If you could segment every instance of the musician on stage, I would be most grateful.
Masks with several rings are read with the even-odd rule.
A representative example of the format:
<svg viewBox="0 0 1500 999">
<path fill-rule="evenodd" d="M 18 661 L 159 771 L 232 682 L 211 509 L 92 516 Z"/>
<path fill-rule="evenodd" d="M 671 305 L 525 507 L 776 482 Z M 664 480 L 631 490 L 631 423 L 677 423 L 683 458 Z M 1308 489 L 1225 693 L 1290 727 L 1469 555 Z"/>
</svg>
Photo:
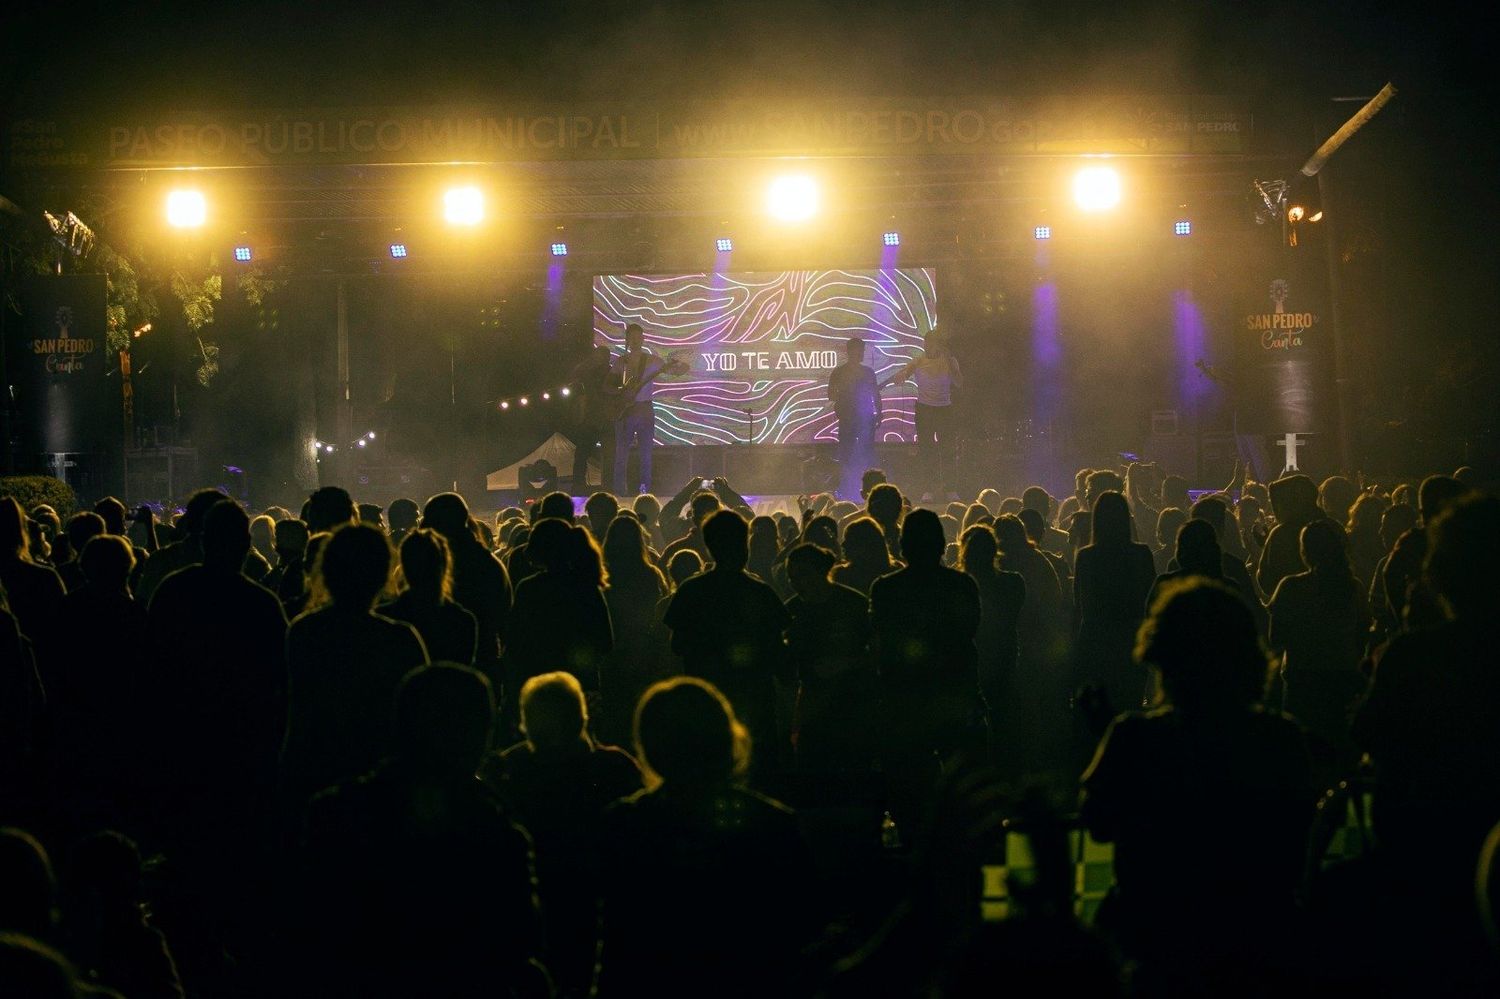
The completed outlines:
<svg viewBox="0 0 1500 999">
<path fill-rule="evenodd" d="M 949 351 L 945 337 L 935 328 L 928 333 L 926 350 L 904 365 L 886 384 L 895 384 L 911 380 L 915 382 L 917 398 L 915 408 L 916 440 L 919 452 L 928 455 L 927 472 L 935 495 L 940 496 L 951 492 L 950 471 L 956 459 L 955 422 L 952 417 L 952 391 L 962 388 L 962 375 L 957 359 Z"/>
<path fill-rule="evenodd" d="M 653 381 L 667 368 L 667 360 L 645 349 L 644 332 L 640 325 L 631 323 L 625 329 L 626 352 L 614 360 L 611 382 L 618 388 L 615 397 L 613 491 L 616 495 L 626 495 L 626 470 L 631 442 L 637 442 L 639 449 L 639 487 L 631 492 L 650 492 L 655 422 L 652 399 Z"/>
<path fill-rule="evenodd" d="M 874 438 L 879 424 L 881 404 L 875 373 L 864 361 L 866 344 L 860 337 L 851 337 L 846 344 L 846 362 L 833 370 L 828 381 L 828 396 L 838 421 L 838 438 L 837 459 L 840 465 L 839 496 L 845 499 L 858 499 L 862 474 L 873 462 Z"/>
<path fill-rule="evenodd" d="M 611 388 L 612 365 L 610 352 L 606 346 L 596 344 L 584 359 L 573 368 L 568 379 L 573 389 L 574 406 L 572 436 L 575 448 L 572 476 L 572 488 L 575 495 L 588 495 L 590 483 L 587 478 L 587 465 L 597 443 L 608 442 L 613 418 Z M 613 447 L 607 444 L 601 450 L 601 464 L 600 488 L 612 483 Z"/>
</svg>

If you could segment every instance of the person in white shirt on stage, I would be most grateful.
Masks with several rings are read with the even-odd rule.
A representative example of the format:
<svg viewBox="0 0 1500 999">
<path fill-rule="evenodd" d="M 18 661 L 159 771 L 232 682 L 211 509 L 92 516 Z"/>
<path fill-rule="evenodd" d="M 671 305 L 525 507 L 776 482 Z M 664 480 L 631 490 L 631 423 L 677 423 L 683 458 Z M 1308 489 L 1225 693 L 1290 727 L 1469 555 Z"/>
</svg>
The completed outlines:
<svg viewBox="0 0 1500 999">
<path fill-rule="evenodd" d="M 909 379 L 915 382 L 917 390 L 915 410 L 916 439 L 919 449 L 930 456 L 928 472 L 935 496 L 949 492 L 948 470 L 955 453 L 954 425 L 952 418 L 952 390 L 962 387 L 962 374 L 957 359 L 949 352 L 944 339 L 935 328 L 928 334 L 926 350 L 906 364 L 887 384 L 904 382 Z"/>
</svg>

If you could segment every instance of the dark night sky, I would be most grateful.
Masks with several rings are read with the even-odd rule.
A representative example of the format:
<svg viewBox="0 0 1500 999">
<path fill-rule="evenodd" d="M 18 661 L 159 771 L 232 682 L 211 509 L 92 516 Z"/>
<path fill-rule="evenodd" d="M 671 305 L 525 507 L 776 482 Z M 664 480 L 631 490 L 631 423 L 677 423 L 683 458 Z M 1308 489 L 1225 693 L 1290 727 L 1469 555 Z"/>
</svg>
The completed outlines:
<svg viewBox="0 0 1500 999">
<path fill-rule="evenodd" d="M 1419 4 L 1380 14 L 1380 4 L 1344 3 L 1056 0 L 1023 3 L 764 0 L 732 3 L 633 3 L 620 0 L 536 0 L 530 3 L 250 3 L 32 4 L 29 11 L 4 14 L 3 91 L 18 105 L 292 105 L 490 100 L 507 96 L 571 98 L 594 96 L 774 96 L 822 92 L 899 94 L 1111 92 L 1247 94 L 1258 100 L 1373 89 L 1393 75 L 1440 91 L 1468 85 L 1484 55 L 1482 33 L 1432 19 Z"/>
</svg>

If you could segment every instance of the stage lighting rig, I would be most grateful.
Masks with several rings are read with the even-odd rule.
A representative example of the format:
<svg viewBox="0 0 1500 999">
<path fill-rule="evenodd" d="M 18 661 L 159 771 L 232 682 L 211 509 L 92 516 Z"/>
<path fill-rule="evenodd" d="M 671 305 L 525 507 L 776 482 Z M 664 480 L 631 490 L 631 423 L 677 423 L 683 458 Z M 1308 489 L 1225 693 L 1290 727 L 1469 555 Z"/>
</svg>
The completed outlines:
<svg viewBox="0 0 1500 999">
<path fill-rule="evenodd" d="M 207 215 L 205 198 L 201 191 L 190 189 L 178 189 L 168 193 L 166 201 L 166 216 L 168 224 L 175 228 L 201 228 L 206 222 Z"/>
<path fill-rule="evenodd" d="M 1255 211 L 1255 220 L 1258 225 L 1272 223 L 1281 224 L 1285 217 L 1286 203 L 1289 188 L 1289 184 L 1283 179 L 1256 180 L 1251 183 L 1257 199 Z"/>
<path fill-rule="evenodd" d="M 91 251 L 95 243 L 95 233 L 71 211 L 66 212 L 60 217 L 44 210 L 43 215 L 56 241 L 76 258 L 87 256 Z"/>
<path fill-rule="evenodd" d="M 1121 180 L 1117 171 L 1109 167 L 1095 166 L 1081 169 L 1074 175 L 1073 192 L 1076 205 L 1085 212 L 1103 212 L 1117 207 L 1121 199 Z"/>
<path fill-rule="evenodd" d="M 766 209 L 773 218 L 785 222 L 801 222 L 812 218 L 819 210 L 820 198 L 818 186 L 812 177 L 800 174 L 791 174 L 778 177 L 772 181 L 767 190 L 766 199 Z"/>
<path fill-rule="evenodd" d="M 446 191 L 443 198 L 444 218 L 450 225 L 470 227 L 476 226 L 483 221 L 485 214 L 485 201 L 483 193 L 477 186 L 458 186 Z"/>
</svg>

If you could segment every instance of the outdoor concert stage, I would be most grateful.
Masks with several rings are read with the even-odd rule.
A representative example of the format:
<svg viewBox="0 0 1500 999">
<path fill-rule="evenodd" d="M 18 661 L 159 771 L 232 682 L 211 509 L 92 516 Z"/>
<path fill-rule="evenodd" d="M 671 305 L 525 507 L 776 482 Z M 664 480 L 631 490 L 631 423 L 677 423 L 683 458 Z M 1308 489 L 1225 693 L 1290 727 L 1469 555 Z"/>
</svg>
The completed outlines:
<svg viewBox="0 0 1500 999">
<path fill-rule="evenodd" d="M 234 469 L 257 503 L 293 503 L 319 483 L 350 484 L 375 503 L 447 489 L 499 499 L 487 481 L 557 435 L 579 436 L 574 370 L 593 347 L 620 355 L 625 325 L 640 324 L 649 350 L 679 364 L 652 387 L 656 432 L 653 492 L 670 496 L 691 476 L 726 476 L 741 493 L 786 497 L 833 488 L 838 429 L 826 386 L 851 336 L 867 343 L 868 363 L 882 383 L 942 338 L 964 372 L 950 412 L 954 473 L 942 493 L 1041 486 L 1066 495 L 1074 470 L 1146 459 L 1203 486 L 1226 481 L 1238 452 L 1269 453 L 1272 475 L 1282 466 L 1272 441 L 1299 433 L 1303 467 L 1314 473 L 1339 466 L 1331 360 L 1331 309 L 1322 239 L 1311 212 L 1292 248 L 1285 219 L 1298 190 L 1284 152 L 1257 146 L 1243 101 L 1208 98 L 854 101 L 774 119 L 735 107 L 602 108 L 597 115 L 467 117 L 441 109 L 310 110 L 296 121 L 209 113 L 173 126 L 180 143 L 160 145 L 149 122 L 50 124 L 81 188 L 120 211 L 140 236 L 166 206 L 170 225 L 190 226 L 205 264 L 171 284 L 184 299 L 124 329 L 107 330 L 103 273 L 36 280 L 23 320 L 8 326 L 24 461 L 145 502 L 161 476 L 124 475 L 124 457 L 144 436 L 190 450 L 200 469 Z M 914 495 L 932 491 L 914 454 L 915 385 L 894 379 L 881 387 L 875 464 Z M 322 136 L 313 150 L 268 141 L 272 132 Z M 52 204 L 54 175 L 37 172 L 37 203 Z M 539 122 L 569 140 L 543 149 Z M 746 125 L 720 134 L 719 119 Z"/>
</svg>

